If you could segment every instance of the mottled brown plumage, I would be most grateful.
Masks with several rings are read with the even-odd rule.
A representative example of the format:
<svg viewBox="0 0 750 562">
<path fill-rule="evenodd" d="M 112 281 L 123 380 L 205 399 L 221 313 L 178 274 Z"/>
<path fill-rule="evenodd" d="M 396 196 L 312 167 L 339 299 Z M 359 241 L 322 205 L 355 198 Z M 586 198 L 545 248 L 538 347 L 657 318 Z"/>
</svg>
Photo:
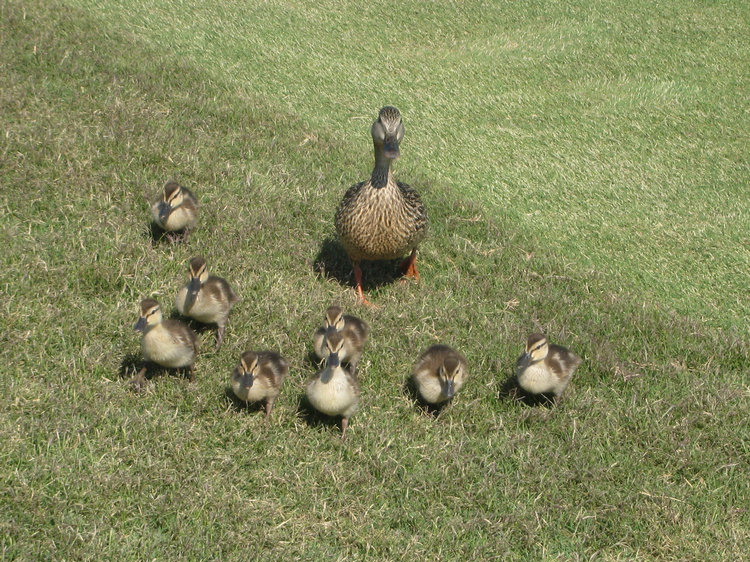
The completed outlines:
<svg viewBox="0 0 750 562">
<path fill-rule="evenodd" d="M 222 343 L 226 325 L 232 306 L 240 300 L 231 288 L 226 280 L 220 277 L 208 276 L 205 259 L 197 257 L 190 260 L 189 267 L 189 283 L 179 291 L 175 302 L 178 312 L 182 315 L 190 317 L 200 322 L 217 325 L 217 336 L 216 349 L 218 350 Z"/>
<path fill-rule="evenodd" d="M 325 359 L 327 355 L 326 336 L 333 331 L 341 333 L 344 341 L 343 347 L 339 357 L 342 362 L 348 363 L 352 374 L 356 374 L 357 366 L 363 351 L 363 347 L 369 335 L 370 329 L 366 322 L 356 317 L 344 314 L 341 307 L 333 305 L 326 310 L 323 326 L 316 331 L 313 336 L 315 353 L 320 359 Z"/>
<path fill-rule="evenodd" d="M 568 384 L 575 370 L 583 360 L 562 346 L 549 344 L 544 334 L 535 333 L 528 336 L 524 352 L 517 361 L 517 380 L 520 387 L 530 394 L 553 394 L 556 403 Z"/>
<path fill-rule="evenodd" d="M 269 419 L 275 399 L 279 396 L 281 386 L 289 371 L 288 362 L 278 353 L 271 351 L 248 351 L 242 354 L 240 363 L 234 370 L 231 377 L 231 383 L 234 394 L 241 400 L 248 402 L 257 402 L 265 399 L 265 418 Z"/>
<path fill-rule="evenodd" d="M 378 118 L 373 124 L 371 130 L 374 145 L 375 165 L 370 179 L 350 187 L 339 206 L 335 218 L 335 224 L 341 242 L 353 265 L 356 289 L 361 302 L 367 303 L 362 290 L 360 262 L 364 260 L 384 260 L 398 258 L 411 253 L 402 263 L 402 269 L 406 276 L 418 279 L 419 275 L 416 266 L 416 248 L 426 234 L 428 219 L 426 210 L 417 192 L 408 185 L 394 180 L 390 167 L 391 162 L 399 156 L 399 144 L 403 138 L 404 130 L 399 111 L 395 107 L 387 106 L 381 109 Z"/>
</svg>

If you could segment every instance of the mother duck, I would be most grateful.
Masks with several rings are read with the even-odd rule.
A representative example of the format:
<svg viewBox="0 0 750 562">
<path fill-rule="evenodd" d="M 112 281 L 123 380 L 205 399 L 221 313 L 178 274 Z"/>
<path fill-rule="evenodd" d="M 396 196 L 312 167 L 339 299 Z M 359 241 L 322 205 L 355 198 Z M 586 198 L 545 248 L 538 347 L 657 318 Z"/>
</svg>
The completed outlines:
<svg viewBox="0 0 750 562">
<path fill-rule="evenodd" d="M 395 180 L 390 168 L 391 162 L 399 157 L 399 145 L 405 133 L 399 110 L 391 106 L 385 106 L 380 110 L 378 118 L 373 124 L 371 130 L 374 145 L 375 163 L 370 179 L 352 186 L 348 189 L 336 212 L 335 225 L 341 242 L 352 263 L 357 294 L 362 304 L 371 304 L 365 299 L 362 288 L 362 272 L 359 263 L 364 260 L 386 260 L 399 258 L 410 252 L 409 256 L 401 262 L 401 270 L 406 277 L 420 279 L 416 266 L 417 247 L 426 234 L 428 219 L 426 210 L 417 192 L 408 185 Z"/>
</svg>

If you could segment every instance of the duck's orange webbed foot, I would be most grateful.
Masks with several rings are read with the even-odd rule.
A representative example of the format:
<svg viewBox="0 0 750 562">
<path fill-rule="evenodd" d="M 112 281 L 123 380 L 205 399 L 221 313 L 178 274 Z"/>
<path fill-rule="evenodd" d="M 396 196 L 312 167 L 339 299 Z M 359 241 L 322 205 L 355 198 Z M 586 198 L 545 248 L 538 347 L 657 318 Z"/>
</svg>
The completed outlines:
<svg viewBox="0 0 750 562">
<path fill-rule="evenodd" d="M 415 247 L 411 252 L 410 256 L 403 260 L 400 265 L 400 269 L 405 277 L 414 279 L 418 281 L 420 278 L 416 265 L 416 253 L 417 251 Z"/>
</svg>

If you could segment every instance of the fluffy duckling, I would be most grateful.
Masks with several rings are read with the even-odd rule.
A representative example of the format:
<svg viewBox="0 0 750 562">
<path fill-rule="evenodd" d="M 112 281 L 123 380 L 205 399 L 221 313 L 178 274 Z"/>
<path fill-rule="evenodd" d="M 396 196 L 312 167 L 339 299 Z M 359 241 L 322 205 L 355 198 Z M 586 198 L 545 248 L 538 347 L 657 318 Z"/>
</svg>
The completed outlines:
<svg viewBox="0 0 750 562">
<path fill-rule="evenodd" d="M 345 438 L 349 418 L 355 413 L 359 405 L 360 388 L 357 379 L 341 366 L 340 355 L 344 346 L 344 338 L 342 334 L 334 331 L 325 338 L 327 361 L 327 367 L 309 380 L 306 386 L 307 399 L 314 408 L 324 414 L 331 416 L 341 416 L 342 439 Z"/>
<path fill-rule="evenodd" d="M 466 360 L 462 355 L 447 345 L 437 344 L 430 347 L 421 355 L 412 371 L 412 381 L 421 398 L 427 403 L 433 405 L 439 405 L 448 401 L 459 391 L 468 376 Z"/>
<path fill-rule="evenodd" d="M 171 241 L 175 239 L 173 233 L 183 231 L 185 238 L 188 231 L 196 225 L 198 208 L 197 200 L 191 191 L 174 181 L 168 181 L 163 188 L 162 198 L 152 205 L 152 216 L 155 223 L 166 232 Z"/>
<path fill-rule="evenodd" d="M 574 372 L 582 361 L 582 359 L 563 347 L 547 343 L 547 339 L 543 334 L 535 333 L 529 336 L 526 342 L 525 351 L 519 358 L 516 365 L 517 370 L 516 375 L 518 384 L 522 389 L 531 394 L 554 394 L 554 402 L 558 402 L 561 395 L 567 386 Z"/>
<path fill-rule="evenodd" d="M 343 347 L 339 355 L 339 360 L 348 363 L 352 374 L 356 374 L 357 365 L 362 354 L 364 344 L 369 336 L 370 328 L 366 322 L 356 317 L 344 314 L 341 307 L 333 305 L 326 310 L 323 326 L 314 332 L 314 347 L 316 355 L 323 360 L 327 357 L 327 347 L 325 342 L 326 336 L 332 332 L 338 332 L 342 334 L 344 341 Z"/>
<path fill-rule="evenodd" d="M 427 233 L 428 215 L 419 195 L 412 187 L 394 179 L 390 164 L 400 156 L 399 145 L 404 135 L 404 127 L 399 110 L 391 106 L 385 106 L 380 110 L 378 118 L 370 128 L 374 146 L 375 164 L 369 180 L 352 185 L 344 195 L 335 215 L 335 226 L 341 242 L 352 263 L 357 295 L 361 303 L 370 304 L 363 295 L 360 262 L 364 260 L 384 260 L 400 258 L 408 253 L 409 256 L 401 262 L 401 269 L 405 276 L 420 279 L 416 266 L 417 247 Z"/>
<path fill-rule="evenodd" d="M 189 261 L 189 283 L 180 290 L 176 298 L 176 308 L 180 314 L 208 324 L 213 323 L 217 324 L 217 332 L 216 351 L 222 344 L 226 325 L 232 306 L 240 300 L 231 288 L 226 280 L 220 277 L 208 276 L 205 259 L 196 256 Z"/>
<path fill-rule="evenodd" d="M 148 361 L 164 367 L 171 368 L 189 368 L 190 382 L 194 382 L 194 363 L 198 348 L 198 340 L 196 334 L 187 326 L 180 321 L 168 319 L 163 321 L 162 313 L 158 302 L 150 297 L 141 301 L 140 306 L 140 317 L 133 329 L 143 333 L 141 344 L 142 352 L 145 363 L 141 370 L 131 382 L 139 389 L 145 382 L 145 376 Z"/>
<path fill-rule="evenodd" d="M 271 351 L 248 351 L 242 354 L 240 363 L 234 370 L 231 377 L 231 383 L 234 394 L 241 400 L 248 402 L 257 402 L 265 399 L 265 418 L 268 419 L 271 413 L 274 401 L 279 395 L 281 386 L 289 371 L 288 362 L 279 354 Z"/>
</svg>

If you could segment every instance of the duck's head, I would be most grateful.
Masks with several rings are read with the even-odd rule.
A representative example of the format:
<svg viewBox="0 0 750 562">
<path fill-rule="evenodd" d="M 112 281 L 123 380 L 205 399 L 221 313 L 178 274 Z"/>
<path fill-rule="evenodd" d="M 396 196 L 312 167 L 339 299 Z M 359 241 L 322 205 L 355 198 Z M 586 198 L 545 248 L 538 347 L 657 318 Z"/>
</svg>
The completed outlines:
<svg viewBox="0 0 750 562">
<path fill-rule="evenodd" d="M 173 181 L 168 181 L 165 185 L 163 190 L 162 201 L 159 207 L 159 219 L 165 222 L 173 209 L 180 206 L 184 199 L 184 192 L 177 182 Z"/>
<path fill-rule="evenodd" d="M 327 363 L 330 368 L 334 368 L 340 366 L 340 360 L 339 356 L 344 344 L 344 338 L 342 334 L 334 331 L 326 335 L 325 347 L 325 351 L 327 358 Z"/>
<path fill-rule="evenodd" d="M 525 347 L 525 352 L 521 359 L 528 364 L 537 362 L 546 358 L 549 349 L 546 337 L 543 334 L 535 333 L 530 335 L 527 339 Z"/>
<path fill-rule="evenodd" d="M 399 110 L 392 106 L 385 106 L 380 110 L 378 119 L 372 125 L 371 132 L 375 145 L 383 147 L 384 154 L 387 159 L 392 160 L 396 159 L 400 156 L 399 146 L 404 134 L 404 128 Z"/>
<path fill-rule="evenodd" d="M 189 282 L 187 288 L 188 288 L 185 305 L 185 309 L 189 309 L 195 301 L 202 284 L 205 282 L 208 276 L 205 260 L 201 257 L 193 257 L 189 263 Z"/>
<path fill-rule="evenodd" d="M 453 356 L 447 356 L 444 360 L 438 370 L 438 377 L 443 393 L 447 399 L 451 399 L 454 396 L 456 388 L 456 381 L 461 379 L 463 375 L 461 363 L 457 357 Z"/>
<path fill-rule="evenodd" d="M 138 321 L 134 327 L 136 331 L 144 332 L 149 327 L 158 324 L 162 321 L 162 313 L 158 302 L 154 299 L 149 298 L 141 301 L 140 306 L 140 316 Z"/>
<path fill-rule="evenodd" d="M 326 310 L 324 323 L 324 327 L 327 333 L 342 331 L 344 323 L 343 311 L 341 307 L 333 305 Z"/>
<path fill-rule="evenodd" d="M 258 374 L 258 357 L 256 353 L 250 351 L 243 353 L 240 363 L 236 368 L 233 374 L 233 383 L 241 390 L 245 391 L 251 388 Z"/>
</svg>

